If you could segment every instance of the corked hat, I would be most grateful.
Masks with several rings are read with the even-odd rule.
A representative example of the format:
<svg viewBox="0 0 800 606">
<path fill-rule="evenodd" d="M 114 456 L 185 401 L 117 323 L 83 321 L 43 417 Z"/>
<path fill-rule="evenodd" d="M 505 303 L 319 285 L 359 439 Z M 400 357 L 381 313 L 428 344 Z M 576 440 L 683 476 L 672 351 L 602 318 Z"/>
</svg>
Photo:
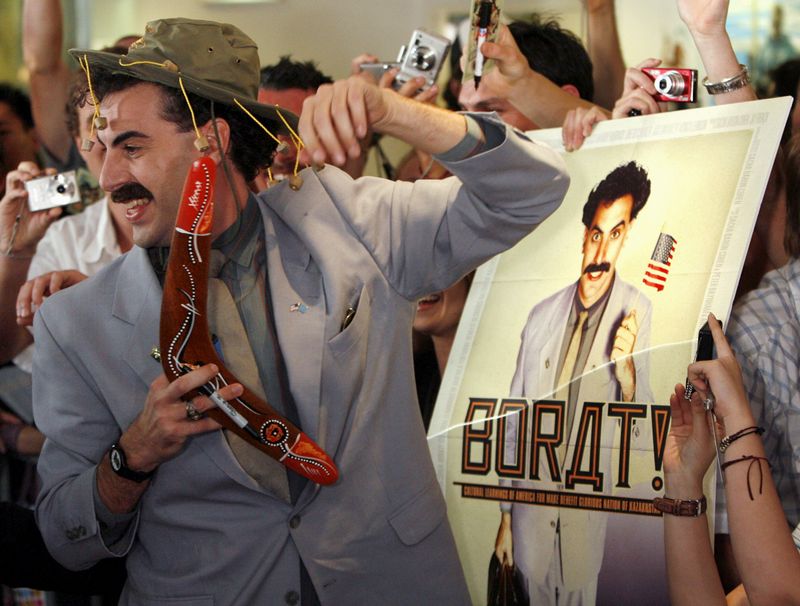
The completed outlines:
<svg viewBox="0 0 800 606">
<path fill-rule="evenodd" d="M 71 49 L 70 54 L 85 65 L 102 67 L 138 79 L 180 89 L 182 84 L 186 90 L 204 98 L 230 105 L 240 104 L 259 118 L 269 120 L 269 129 L 291 135 L 297 127 L 298 117 L 288 110 L 256 101 L 261 70 L 256 43 L 236 27 L 230 24 L 182 18 L 152 20 L 146 26 L 144 36 L 131 44 L 126 55 L 91 50 Z"/>
</svg>

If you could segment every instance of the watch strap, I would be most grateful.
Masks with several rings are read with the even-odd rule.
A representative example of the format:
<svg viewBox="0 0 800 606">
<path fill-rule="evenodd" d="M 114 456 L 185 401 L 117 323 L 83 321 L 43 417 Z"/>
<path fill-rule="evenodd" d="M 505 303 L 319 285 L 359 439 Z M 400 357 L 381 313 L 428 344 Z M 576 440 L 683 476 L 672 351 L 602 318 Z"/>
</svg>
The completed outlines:
<svg viewBox="0 0 800 606">
<path fill-rule="evenodd" d="M 700 499 L 690 500 L 674 499 L 667 497 L 657 497 L 653 499 L 653 506 L 660 512 L 678 516 L 697 517 L 703 514 L 707 509 L 707 501 L 704 495 Z"/>
<path fill-rule="evenodd" d="M 140 483 L 149 479 L 155 473 L 155 469 L 147 472 L 143 471 L 137 471 L 133 470 L 128 467 L 125 452 L 118 443 L 113 443 L 109 450 L 109 460 L 111 468 L 117 475 L 133 482 Z"/>
</svg>

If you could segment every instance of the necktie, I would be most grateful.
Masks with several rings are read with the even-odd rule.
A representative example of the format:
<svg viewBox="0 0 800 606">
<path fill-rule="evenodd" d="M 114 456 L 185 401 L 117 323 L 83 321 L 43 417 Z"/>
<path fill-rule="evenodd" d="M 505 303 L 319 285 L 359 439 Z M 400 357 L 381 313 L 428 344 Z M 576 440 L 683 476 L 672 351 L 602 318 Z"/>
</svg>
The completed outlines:
<svg viewBox="0 0 800 606">
<path fill-rule="evenodd" d="M 563 365 L 556 384 L 556 399 L 563 400 L 567 403 L 565 408 L 566 420 L 564 438 L 559 449 L 559 460 L 563 466 L 564 456 L 571 431 L 574 412 L 570 396 L 571 385 L 579 352 L 583 328 L 588 317 L 588 312 L 584 310 L 580 312 L 566 353 Z"/>
<path fill-rule="evenodd" d="M 216 335 L 227 367 L 236 375 L 239 380 L 260 397 L 266 401 L 264 390 L 259 377 L 258 368 L 249 343 L 247 335 L 234 300 L 228 288 L 222 279 L 217 277 L 226 258 L 217 250 L 213 250 L 211 254 L 208 309 L 208 322 L 211 332 Z M 231 431 L 224 430 L 225 437 L 235 457 L 246 473 L 252 477 L 258 484 L 286 502 L 291 502 L 287 473 L 282 465 Z"/>
</svg>

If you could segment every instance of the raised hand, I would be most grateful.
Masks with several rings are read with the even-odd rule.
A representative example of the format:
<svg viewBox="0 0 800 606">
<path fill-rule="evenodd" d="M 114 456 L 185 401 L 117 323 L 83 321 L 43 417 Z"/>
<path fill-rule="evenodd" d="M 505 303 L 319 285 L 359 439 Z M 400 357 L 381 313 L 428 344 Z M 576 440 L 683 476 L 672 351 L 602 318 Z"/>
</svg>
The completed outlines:
<svg viewBox="0 0 800 606">
<path fill-rule="evenodd" d="M 729 0 L 677 0 L 678 11 L 681 18 L 693 34 L 700 35 L 714 35 L 724 31 L 728 12 Z"/>
<path fill-rule="evenodd" d="M 615 363 L 615 375 L 620 385 L 623 401 L 630 402 L 634 400 L 636 387 L 636 371 L 632 355 L 635 345 L 639 327 L 635 308 L 623 319 L 616 332 L 610 357 L 611 361 Z"/>
<path fill-rule="evenodd" d="M 315 95 L 305 99 L 299 125 L 299 133 L 304 142 L 306 150 L 315 164 L 322 164 L 329 160 L 338 165 L 343 165 L 348 158 L 357 158 L 362 152 L 360 142 L 367 134 L 370 127 L 375 125 L 385 118 L 389 107 L 384 97 L 391 92 L 369 82 L 363 76 L 351 76 L 350 78 L 321 86 Z"/>
</svg>

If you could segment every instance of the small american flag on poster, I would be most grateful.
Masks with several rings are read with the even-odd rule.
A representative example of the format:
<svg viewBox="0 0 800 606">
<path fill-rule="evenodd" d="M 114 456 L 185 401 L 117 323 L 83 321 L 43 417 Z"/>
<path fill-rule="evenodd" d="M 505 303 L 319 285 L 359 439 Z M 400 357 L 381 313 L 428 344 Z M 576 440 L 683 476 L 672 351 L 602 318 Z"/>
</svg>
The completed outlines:
<svg viewBox="0 0 800 606">
<path fill-rule="evenodd" d="M 665 287 L 667 278 L 677 243 L 677 240 L 669 234 L 662 232 L 659 236 L 646 270 L 642 282 L 647 286 L 654 288 L 660 293 Z"/>
</svg>

